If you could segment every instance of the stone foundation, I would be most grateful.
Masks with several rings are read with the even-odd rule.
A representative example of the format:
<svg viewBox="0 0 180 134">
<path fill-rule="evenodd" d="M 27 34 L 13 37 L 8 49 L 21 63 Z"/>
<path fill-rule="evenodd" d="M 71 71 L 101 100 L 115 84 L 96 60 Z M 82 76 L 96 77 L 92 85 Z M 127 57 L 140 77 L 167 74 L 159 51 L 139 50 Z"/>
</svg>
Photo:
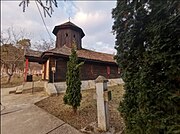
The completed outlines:
<svg viewBox="0 0 180 134">
<path fill-rule="evenodd" d="M 85 90 L 94 88 L 95 90 L 95 81 L 93 80 L 88 80 L 84 81 L 80 81 L 82 82 L 81 89 L 81 90 Z M 66 88 L 67 88 L 66 83 L 67 82 L 57 82 L 55 83 L 54 84 L 56 88 L 57 92 L 57 93 L 64 92 L 65 92 Z M 113 86 L 120 84 L 124 84 L 123 80 L 120 78 L 116 79 L 109 79 L 108 86 L 108 87 Z"/>
<path fill-rule="evenodd" d="M 46 81 L 38 81 L 36 82 L 28 82 L 24 83 L 24 85 L 19 86 L 12 88 L 14 89 L 13 91 L 17 93 L 22 93 L 23 90 L 32 89 L 32 87 L 43 87 L 46 93 L 51 96 L 54 95 L 59 94 L 57 93 L 65 92 L 67 87 L 66 84 L 66 82 L 59 82 L 53 83 L 49 83 Z M 95 81 L 93 80 L 85 80 L 87 81 L 82 81 L 81 90 L 93 89 L 94 88 L 95 90 Z M 124 84 L 123 80 L 119 78 L 120 79 L 109 79 L 108 86 L 109 88 L 109 86 L 113 86 L 121 84 Z"/>
</svg>

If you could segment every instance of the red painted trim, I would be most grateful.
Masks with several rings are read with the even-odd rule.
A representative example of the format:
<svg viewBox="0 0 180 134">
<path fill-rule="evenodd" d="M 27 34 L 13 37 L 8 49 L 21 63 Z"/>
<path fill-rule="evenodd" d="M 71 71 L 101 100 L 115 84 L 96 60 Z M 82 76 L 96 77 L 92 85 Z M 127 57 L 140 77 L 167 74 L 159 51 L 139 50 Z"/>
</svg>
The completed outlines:
<svg viewBox="0 0 180 134">
<path fill-rule="evenodd" d="M 107 66 L 107 74 L 109 80 L 110 77 L 110 66 Z"/>
<path fill-rule="evenodd" d="M 24 80 L 26 81 L 28 69 L 28 65 L 29 63 L 27 58 L 26 60 L 25 69 L 25 73 Z"/>
</svg>

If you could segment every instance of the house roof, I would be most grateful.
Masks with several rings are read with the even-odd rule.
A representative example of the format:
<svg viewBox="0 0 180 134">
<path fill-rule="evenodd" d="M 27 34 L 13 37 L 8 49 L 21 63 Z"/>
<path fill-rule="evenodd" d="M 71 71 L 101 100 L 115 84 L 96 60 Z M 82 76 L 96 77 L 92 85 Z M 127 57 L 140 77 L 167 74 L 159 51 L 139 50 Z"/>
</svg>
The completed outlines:
<svg viewBox="0 0 180 134">
<path fill-rule="evenodd" d="M 28 60 L 32 62 L 36 62 L 43 63 L 41 62 L 45 61 L 44 56 L 54 55 L 58 56 L 62 56 L 69 57 L 70 54 L 71 56 L 71 48 L 67 47 L 68 46 L 64 46 L 60 48 L 56 48 L 43 52 L 42 52 L 31 50 L 26 51 L 25 57 L 27 57 L 30 59 Z M 77 52 L 78 58 L 90 60 L 102 62 L 116 63 L 114 59 L 114 55 L 105 53 L 97 52 L 91 50 L 85 49 L 79 49 L 81 50 L 77 50 Z"/>
<path fill-rule="evenodd" d="M 93 60 L 97 61 L 108 62 L 115 63 L 114 56 L 114 55 L 104 53 L 96 52 L 91 50 L 85 49 L 79 49 L 81 50 L 77 50 L 77 54 L 79 58 Z M 44 57 L 42 56 L 46 54 L 46 53 L 50 53 L 60 55 L 69 56 L 71 53 L 71 48 L 67 47 L 68 46 L 62 46 L 64 47 L 52 49 L 48 51 L 42 52 L 44 53 L 40 56 Z"/>
<path fill-rule="evenodd" d="M 28 49 L 27 51 L 26 49 L 26 53 L 25 56 L 27 56 L 40 57 L 42 53 L 43 52 L 32 50 L 32 49 Z"/>
<path fill-rule="evenodd" d="M 71 22 L 70 21 L 65 23 L 64 23 L 60 25 L 55 26 L 53 30 L 53 34 L 56 35 L 57 35 L 58 31 L 61 29 L 70 29 L 74 30 L 78 32 L 80 32 L 81 36 L 82 39 L 85 35 L 82 29 Z"/>
<path fill-rule="evenodd" d="M 33 51 L 35 50 L 28 49 L 27 51 L 26 49 L 25 57 L 28 58 L 29 61 L 32 62 L 37 62 L 41 63 L 45 60 L 41 59 L 41 56 L 42 52 L 38 51 Z"/>
</svg>

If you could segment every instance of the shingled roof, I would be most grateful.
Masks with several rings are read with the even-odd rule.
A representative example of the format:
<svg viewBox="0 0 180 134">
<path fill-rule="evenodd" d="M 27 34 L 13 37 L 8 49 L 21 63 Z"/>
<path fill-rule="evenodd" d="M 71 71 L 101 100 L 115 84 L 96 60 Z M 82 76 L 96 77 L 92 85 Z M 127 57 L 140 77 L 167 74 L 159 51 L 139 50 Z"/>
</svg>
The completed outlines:
<svg viewBox="0 0 180 134">
<path fill-rule="evenodd" d="M 27 49 L 29 50 L 26 50 L 25 56 L 27 56 L 40 57 L 42 53 L 43 52 L 33 50 L 31 49 Z"/>
<path fill-rule="evenodd" d="M 36 62 L 43 63 L 43 61 L 45 60 L 41 59 L 42 52 L 29 49 L 27 51 L 26 49 L 25 57 L 29 59 L 30 62 Z"/>
<path fill-rule="evenodd" d="M 55 28 L 53 30 L 53 34 L 56 35 L 57 35 L 58 31 L 61 29 L 72 29 L 81 33 L 81 38 L 85 36 L 85 35 L 82 29 L 74 24 L 70 22 L 65 22 L 67 23 L 64 23 L 60 25 L 55 26 Z"/>
<path fill-rule="evenodd" d="M 83 49 L 79 49 L 81 50 L 77 50 L 77 54 L 79 58 L 91 60 L 103 62 L 115 63 L 114 56 L 114 55 L 98 52 L 92 51 L 93 50 Z M 43 57 L 47 54 L 56 55 L 62 55 L 68 57 L 71 53 L 71 48 L 67 47 L 68 46 L 64 46 L 60 48 L 56 48 L 43 52 L 42 52 L 31 50 L 26 51 L 26 52 L 25 56 L 27 57 L 31 57 L 38 58 L 38 62 L 41 58 L 43 61 Z"/>
<path fill-rule="evenodd" d="M 92 60 L 107 62 L 115 63 L 114 56 L 114 55 L 103 53 L 93 51 L 86 49 L 79 49 L 81 50 L 77 50 L 77 54 L 79 58 L 87 59 Z M 43 52 L 42 56 L 46 54 L 47 53 L 57 54 L 61 55 L 68 56 L 71 54 L 71 48 L 70 48 L 66 46 L 62 46 L 64 47 L 52 49 L 48 51 Z"/>
</svg>

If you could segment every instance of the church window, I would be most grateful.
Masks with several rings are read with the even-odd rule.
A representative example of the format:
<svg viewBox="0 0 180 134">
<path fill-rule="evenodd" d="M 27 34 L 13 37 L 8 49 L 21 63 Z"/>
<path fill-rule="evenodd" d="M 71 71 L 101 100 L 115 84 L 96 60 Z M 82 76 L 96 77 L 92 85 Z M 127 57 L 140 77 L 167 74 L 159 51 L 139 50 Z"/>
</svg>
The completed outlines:
<svg viewBox="0 0 180 134">
<path fill-rule="evenodd" d="M 111 72 L 110 67 L 111 66 L 107 66 L 107 77 L 109 80 Z"/>
<path fill-rule="evenodd" d="M 66 37 L 68 37 L 68 34 L 66 32 Z"/>
<path fill-rule="evenodd" d="M 92 75 L 93 73 L 93 65 L 91 65 L 91 71 L 90 69 Z"/>
<path fill-rule="evenodd" d="M 110 70 L 110 66 L 107 66 L 107 73 L 109 76 L 111 71 Z"/>
<path fill-rule="evenodd" d="M 122 73 L 121 72 L 121 69 L 119 67 L 118 69 L 118 74 Z"/>
</svg>

